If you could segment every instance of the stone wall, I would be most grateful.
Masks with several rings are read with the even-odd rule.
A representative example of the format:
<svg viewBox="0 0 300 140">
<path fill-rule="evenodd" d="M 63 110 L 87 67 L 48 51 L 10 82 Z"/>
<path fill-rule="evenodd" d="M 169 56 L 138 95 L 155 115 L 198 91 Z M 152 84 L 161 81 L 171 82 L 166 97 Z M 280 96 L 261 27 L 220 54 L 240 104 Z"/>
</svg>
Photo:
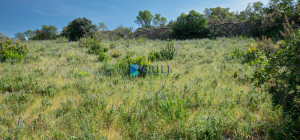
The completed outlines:
<svg viewBox="0 0 300 140">
<path fill-rule="evenodd" d="M 151 39 L 164 39 L 171 38 L 172 36 L 172 28 L 168 27 L 165 27 L 161 28 L 154 28 L 150 29 L 142 28 L 137 29 L 134 33 L 134 37 L 136 38 L 141 37 L 145 37 Z"/>
<path fill-rule="evenodd" d="M 253 24 L 241 23 L 226 23 L 222 24 L 212 25 L 211 24 L 210 29 L 211 34 L 214 34 L 218 36 L 234 36 L 247 35 L 251 36 L 255 34 L 255 26 Z"/>
</svg>

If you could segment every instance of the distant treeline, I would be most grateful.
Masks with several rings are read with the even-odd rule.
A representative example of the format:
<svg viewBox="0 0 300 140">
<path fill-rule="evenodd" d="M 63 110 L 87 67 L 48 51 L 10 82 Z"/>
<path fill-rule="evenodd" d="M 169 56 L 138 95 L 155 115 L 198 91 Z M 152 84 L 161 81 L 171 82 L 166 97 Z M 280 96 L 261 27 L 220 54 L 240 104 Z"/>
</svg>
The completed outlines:
<svg viewBox="0 0 300 140">
<path fill-rule="evenodd" d="M 169 27 L 170 31 L 167 31 L 169 38 L 181 39 L 202 38 L 212 38 L 220 36 L 226 36 L 226 32 L 216 31 L 215 27 L 220 24 L 231 23 L 237 24 L 240 23 L 251 26 L 251 34 L 248 36 L 259 36 L 263 35 L 268 37 L 281 38 L 280 32 L 283 28 L 283 23 L 285 23 L 285 16 L 287 16 L 289 20 L 294 22 L 294 28 L 299 28 L 300 22 L 300 2 L 292 0 L 270 0 L 269 4 L 265 6 L 260 2 L 256 2 L 252 4 L 249 4 L 245 10 L 240 12 L 230 12 L 230 8 L 223 8 L 219 7 L 213 8 L 206 8 L 202 14 L 194 10 L 192 10 L 187 14 L 182 13 L 176 20 L 170 20 L 168 23 L 167 19 L 159 14 L 152 15 L 150 11 L 147 10 L 143 11 L 139 11 L 135 21 L 141 28 L 154 29 L 165 27 Z M 59 37 L 65 37 L 70 41 L 76 41 L 83 37 L 90 37 L 98 39 L 103 39 L 116 40 L 121 38 L 126 39 L 136 37 L 133 32 L 132 28 L 125 27 L 121 26 L 111 31 L 107 29 L 106 25 L 102 22 L 97 25 L 93 24 L 92 21 L 86 18 L 77 18 L 64 27 L 60 33 L 57 32 L 57 28 L 53 25 L 45 26 L 47 25 L 42 25 L 42 29 L 32 30 L 28 30 L 25 32 L 20 32 L 15 34 L 15 38 L 22 40 L 48 40 L 55 39 Z"/>
</svg>

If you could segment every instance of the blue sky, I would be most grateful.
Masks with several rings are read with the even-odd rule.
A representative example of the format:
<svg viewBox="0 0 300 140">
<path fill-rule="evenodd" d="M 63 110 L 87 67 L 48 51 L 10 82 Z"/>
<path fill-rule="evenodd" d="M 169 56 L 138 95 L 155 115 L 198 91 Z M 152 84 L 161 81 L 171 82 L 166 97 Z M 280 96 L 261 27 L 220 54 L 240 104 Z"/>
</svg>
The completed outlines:
<svg viewBox="0 0 300 140">
<path fill-rule="evenodd" d="M 55 25 L 60 32 L 63 26 L 65 26 L 71 21 L 79 17 L 86 17 L 91 20 L 96 24 L 103 22 L 107 25 L 109 29 L 113 29 L 121 25 L 127 27 L 132 27 L 135 29 L 139 27 L 134 21 L 137 15 L 140 10 L 149 10 L 152 14 L 159 13 L 168 19 L 166 20 L 174 20 L 182 13 L 187 13 L 191 10 L 195 10 L 203 14 L 204 8 L 210 8 L 219 6 L 224 7 L 229 7 L 233 11 L 240 11 L 245 9 L 248 3 L 252 3 L 257 1 L 261 1 L 266 5 L 269 0 L 192 0 L 0 0 L 0 32 L 5 34 L 8 36 L 13 37 L 16 32 L 23 32 L 29 29 L 35 30 L 36 29 L 41 28 L 41 25 Z"/>
</svg>

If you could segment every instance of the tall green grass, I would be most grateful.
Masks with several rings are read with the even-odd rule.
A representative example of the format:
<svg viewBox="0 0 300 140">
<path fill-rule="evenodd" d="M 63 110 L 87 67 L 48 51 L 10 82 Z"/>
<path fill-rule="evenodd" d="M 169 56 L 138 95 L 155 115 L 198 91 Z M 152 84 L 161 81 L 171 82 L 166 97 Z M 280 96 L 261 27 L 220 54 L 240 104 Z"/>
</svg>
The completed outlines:
<svg viewBox="0 0 300 140">
<path fill-rule="evenodd" d="M 229 38 L 219 38 L 215 40 L 196 40 L 174 41 L 175 53 L 172 60 L 153 61 L 151 65 L 170 66 L 170 73 L 162 75 L 148 75 L 144 77 L 132 77 L 120 74 L 112 68 L 124 58 L 129 57 L 135 58 L 147 56 L 153 50 L 158 50 L 168 42 L 157 40 L 135 40 L 101 41 L 102 45 L 109 48 L 107 54 L 111 54 L 115 49 L 125 54 L 103 62 L 98 61 L 98 55 L 88 53 L 88 48 L 80 47 L 77 42 L 66 43 L 54 41 L 36 41 L 28 42 L 31 51 L 21 63 L 0 63 L 0 139 L 40 139 L 44 138 L 55 139 L 177 139 L 256 139 L 285 138 L 286 134 L 283 133 L 285 121 L 281 114 L 281 108 L 272 105 L 271 96 L 262 89 L 255 88 L 251 83 L 250 78 L 255 69 L 243 62 L 240 52 L 244 52 L 255 41 L 251 39 Z M 112 71 L 114 74 L 105 74 Z"/>
</svg>

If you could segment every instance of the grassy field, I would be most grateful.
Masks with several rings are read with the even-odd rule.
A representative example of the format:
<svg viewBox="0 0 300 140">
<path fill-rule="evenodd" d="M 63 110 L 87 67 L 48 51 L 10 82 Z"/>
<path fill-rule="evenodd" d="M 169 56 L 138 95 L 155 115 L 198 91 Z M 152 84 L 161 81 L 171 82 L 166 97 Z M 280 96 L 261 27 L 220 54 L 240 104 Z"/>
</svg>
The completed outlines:
<svg viewBox="0 0 300 140">
<path fill-rule="evenodd" d="M 195 40 L 175 41 L 176 54 L 172 60 L 150 62 L 154 65 L 170 66 L 170 74 L 150 75 L 143 77 L 137 77 L 123 76 L 119 74 L 108 76 L 103 73 L 104 62 L 99 62 L 96 55 L 87 53 L 87 49 L 80 47 L 77 42 L 63 43 L 56 41 L 32 41 L 27 43 L 30 49 L 29 53 L 23 61 L 15 63 L 11 62 L 0 63 L 0 139 L 39 139 L 43 138 L 58 139 L 172 139 L 225 139 L 229 138 L 254 139 L 262 138 L 267 139 L 276 137 L 284 129 L 281 124 L 283 119 L 281 109 L 272 105 L 271 96 L 262 89 L 254 88 L 250 80 L 254 68 L 243 62 L 240 52 L 244 52 L 256 40 L 245 38 L 220 38 L 213 40 Z M 154 40 L 121 40 L 119 41 L 103 41 L 102 43 L 109 48 L 108 54 L 111 55 L 114 50 L 119 50 L 122 55 L 109 61 L 109 65 L 114 64 L 128 53 L 132 53 L 133 57 L 146 56 L 153 50 L 159 50 L 167 41 Z"/>
</svg>

